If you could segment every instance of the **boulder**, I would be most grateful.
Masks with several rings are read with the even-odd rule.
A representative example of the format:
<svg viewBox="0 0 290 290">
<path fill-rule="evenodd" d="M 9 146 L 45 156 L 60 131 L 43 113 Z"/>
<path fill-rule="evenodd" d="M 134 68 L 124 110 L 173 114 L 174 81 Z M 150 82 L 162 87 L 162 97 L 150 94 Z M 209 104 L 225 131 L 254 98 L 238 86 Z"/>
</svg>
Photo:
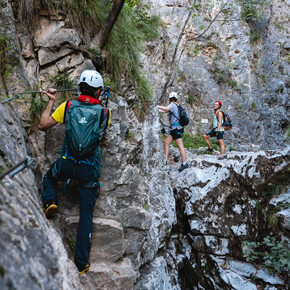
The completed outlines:
<svg viewBox="0 0 290 290">
<path fill-rule="evenodd" d="M 97 263 L 106 262 L 113 263 L 119 260 L 123 256 L 125 248 L 123 228 L 122 228 L 121 224 L 114 220 L 98 218 L 94 218 L 93 222 L 92 241 L 92 246 L 90 255 L 90 259 L 91 263 Z M 79 217 L 75 216 L 76 217 L 69 217 L 65 218 L 65 226 L 67 234 L 67 238 L 69 239 L 75 240 L 77 231 Z"/>
<path fill-rule="evenodd" d="M 86 274 L 94 286 L 93 290 L 94 289 L 103 290 L 117 289 L 116 290 L 130 289 L 134 289 L 134 285 L 138 274 L 132 269 L 130 259 L 125 259 L 117 263 L 112 264 L 108 263 L 92 263 L 90 270 Z"/>
</svg>

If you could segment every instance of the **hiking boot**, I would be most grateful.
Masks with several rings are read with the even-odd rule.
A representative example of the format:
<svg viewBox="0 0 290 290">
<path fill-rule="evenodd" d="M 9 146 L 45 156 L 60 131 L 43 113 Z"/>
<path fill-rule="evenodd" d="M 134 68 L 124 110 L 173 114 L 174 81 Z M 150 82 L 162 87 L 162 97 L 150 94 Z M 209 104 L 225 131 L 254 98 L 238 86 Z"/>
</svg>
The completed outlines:
<svg viewBox="0 0 290 290">
<path fill-rule="evenodd" d="M 184 163 L 186 164 L 182 164 L 180 168 L 177 170 L 180 172 L 189 167 L 188 163 Z"/>
<path fill-rule="evenodd" d="M 47 218 L 52 218 L 57 211 L 58 207 L 56 203 L 54 201 L 50 201 L 46 203 L 44 207 L 44 213 Z"/>
<path fill-rule="evenodd" d="M 211 154 L 213 153 L 213 148 L 209 148 L 205 151 L 208 152 Z"/>
<path fill-rule="evenodd" d="M 76 263 L 77 269 L 78 267 L 79 275 L 80 275 L 89 270 L 90 268 L 90 264 L 89 262 L 85 265 L 81 265 L 80 263 Z"/>
</svg>

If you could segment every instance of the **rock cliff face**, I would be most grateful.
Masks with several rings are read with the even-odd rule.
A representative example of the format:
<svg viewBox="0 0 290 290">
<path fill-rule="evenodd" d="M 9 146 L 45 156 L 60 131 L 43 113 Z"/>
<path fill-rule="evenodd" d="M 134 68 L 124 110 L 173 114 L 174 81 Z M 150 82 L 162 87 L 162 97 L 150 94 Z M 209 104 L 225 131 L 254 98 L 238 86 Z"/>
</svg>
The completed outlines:
<svg viewBox="0 0 290 290">
<path fill-rule="evenodd" d="M 269 1 L 260 7 L 257 3 L 256 9 L 261 16 L 261 20 L 253 20 L 248 23 L 242 20 L 243 8 L 242 1 L 232 1 L 223 7 L 222 1 L 177 1 L 148 1 L 154 14 L 157 10 L 166 24 L 161 39 L 151 43 L 145 53 L 144 64 L 148 71 L 148 75 L 155 86 L 158 98 L 170 73 L 169 66 L 174 55 L 174 50 L 178 47 L 176 56 L 173 63 L 173 73 L 170 79 L 168 91 L 175 90 L 182 96 L 181 101 L 191 113 L 192 121 L 190 131 L 194 133 L 205 133 L 211 121 L 212 107 L 215 100 L 220 99 L 223 103 L 223 110 L 229 113 L 234 121 L 234 127 L 226 140 L 235 148 L 246 151 L 250 144 L 255 144 L 263 148 L 278 148 L 286 141 L 289 124 L 289 62 L 286 56 L 289 52 L 289 25 L 287 13 L 289 6 L 289 1 Z M 180 43 L 178 37 L 187 18 L 193 3 L 196 6 L 183 34 Z M 216 21 L 210 24 L 217 15 Z"/>
<path fill-rule="evenodd" d="M 0 202 L 0 232 L 1 236 L 0 243 L 1 252 L 0 259 L 0 283 L 1 289 L 38 289 L 42 288 L 53 289 L 80 289 L 81 285 L 77 276 L 78 274 L 73 262 L 69 259 L 61 236 L 57 231 L 48 221 L 44 216 L 40 204 L 40 197 L 37 188 L 37 181 L 35 176 L 31 170 L 26 170 L 12 179 L 7 177 L 0 184 L 1 193 Z M 1 171 L 5 168 L 17 163 L 23 159 L 23 144 L 21 144 L 20 133 L 14 112 L 9 106 L 5 107 L 1 104 L 0 108 L 1 114 L 1 123 L 0 130 L 1 134 L 0 145 L 1 161 L 0 165 Z"/>
<path fill-rule="evenodd" d="M 206 132 L 211 122 L 214 100 L 221 99 L 223 103 L 223 110 L 232 116 L 234 127 L 227 137 L 227 145 L 243 151 L 254 147 L 250 144 L 266 149 L 277 149 L 289 139 L 289 58 L 289 26 L 288 17 L 289 1 L 264 1 L 260 6 L 257 2 L 248 13 L 259 14 L 260 18 L 244 20 L 246 1 L 232 1 L 225 5 L 218 1 L 174 1 L 144 0 L 143 4 L 148 4 L 149 13 L 159 14 L 164 24 L 160 28 L 160 38 L 147 44 L 143 54 L 143 69 L 154 89 L 154 98 L 159 99 L 169 77 L 166 94 L 175 89 L 181 97 L 181 102 L 190 113 L 191 121 L 188 132 L 202 134 Z M 24 27 L 14 22 L 14 16 L 9 1 L 2 1 L 1 16 L 2 25 L 1 34 L 5 36 L 13 48 L 4 53 L 12 68 L 19 64 L 6 79 L 6 94 L 27 89 L 27 87 L 47 88 L 51 85 L 55 76 L 64 72 L 74 81 L 83 69 L 94 69 L 92 62 L 81 53 L 68 48 L 58 47 L 60 41 L 65 39 L 76 45 L 81 45 L 83 36 L 78 34 L 76 30 L 69 26 L 63 14 L 41 11 L 37 25 L 33 25 L 29 35 Z M 183 25 L 186 24 L 184 31 L 181 35 Z M 189 19 L 188 14 L 193 11 Z"/>
<path fill-rule="evenodd" d="M 1 186 L 1 246 L 1 282 L 4 289 L 17 288 L 30 285 L 36 289 L 42 285 L 49 285 L 50 289 L 161 289 L 239 289 L 248 288 L 257 290 L 257 285 L 270 286 L 274 289 L 284 289 L 287 284 L 282 278 L 265 270 L 246 262 L 243 256 L 243 241 L 255 241 L 272 234 L 288 242 L 289 220 L 289 191 L 273 199 L 265 196 L 268 186 L 282 183 L 289 187 L 289 147 L 280 152 L 232 153 L 222 157 L 199 155 L 188 152 L 190 169 L 178 174 L 178 163 L 173 162 L 170 174 L 160 171 L 161 142 L 158 133 L 157 111 L 141 126 L 124 101 L 119 100 L 118 104 L 111 103 L 114 125 L 108 130 L 104 142 L 103 152 L 102 189 L 95 213 L 91 259 L 92 269 L 78 279 L 76 270 L 69 257 L 73 258 L 73 247 L 78 219 L 77 192 L 71 188 L 68 196 L 60 196 L 60 212 L 54 220 L 47 221 L 41 210 L 41 202 L 35 186 L 36 182 L 33 172 L 39 173 L 39 168 L 24 171 L 13 178 L 5 177 Z M 1 105 L 1 113 L 4 117 L 1 126 L 1 134 L 10 138 L 1 141 L 1 156 L 9 156 L 10 162 L 15 163 L 21 158 L 22 150 L 15 120 L 9 107 Z M 273 212 L 278 221 L 277 228 L 271 228 L 267 220 Z M 51 133 L 60 139 L 62 130 L 57 128 Z M 171 155 L 175 161 L 178 152 L 172 149 Z M 16 154 L 9 155 L 10 148 L 15 148 Z M 133 134 L 127 135 L 131 129 Z"/>
<path fill-rule="evenodd" d="M 135 109 L 121 96 L 108 104 L 112 112 L 112 126 L 108 128 L 102 146 L 101 192 L 95 209 L 90 271 L 79 277 L 72 261 L 78 220 L 78 193 L 74 183 L 66 196 L 62 195 L 60 185 L 60 209 L 55 219 L 47 221 L 41 210 L 40 189 L 41 177 L 56 158 L 61 146 L 64 133 L 63 127 L 59 125 L 44 133 L 31 130 L 31 117 L 27 109 L 29 100 L 21 101 L 20 110 L 29 155 L 38 159 L 34 168 L 24 170 L 13 178 L 7 176 L 1 181 L 0 214 L 0 289 L 243 289 L 285 289 L 289 286 L 284 268 L 280 274 L 268 272 L 260 255 L 254 262 L 246 261 L 246 242 L 261 243 L 264 238 L 276 236 L 277 241 L 289 244 L 289 146 L 277 151 L 233 152 L 221 157 L 195 154 L 193 150 L 186 150 L 190 168 L 181 173 L 177 171 L 180 153 L 174 148 L 170 149 L 172 171 L 161 171 L 163 153 L 157 109 L 152 105 L 143 122 L 137 118 Z M 287 73 L 288 65 L 285 59 L 288 43 L 283 16 L 289 2 L 276 1 L 264 7 L 263 20 L 249 25 L 241 20 L 241 7 L 239 2 L 232 4 L 219 20 L 229 17 L 231 21 L 215 21 L 200 42 L 188 40 L 204 30 L 222 6 L 219 1 L 202 1 L 198 6 L 198 15 L 190 20 L 178 47 L 175 75 L 168 89 L 179 91 L 182 101 L 194 120 L 189 127 L 189 132 L 205 131 L 208 126 L 205 122 L 210 119 L 212 102 L 221 96 L 225 109 L 235 121 L 235 127 L 228 135 L 227 143 L 246 151 L 255 145 L 272 149 L 284 144 L 284 134 L 288 124 Z M 83 55 L 64 49 L 51 52 L 58 40 L 65 38 L 79 45 L 81 38 L 72 28 L 66 27 L 63 17 L 41 16 L 38 27 L 33 33 L 33 40 L 14 23 L 10 2 L 1 2 L 1 22 L 21 52 L 20 63 L 6 81 L 6 94 L 36 83 L 46 89 L 57 69 L 68 68 L 69 77 L 76 77 L 82 70 L 94 66 Z M 159 11 L 164 23 L 160 39 L 148 44 L 143 56 L 144 69 L 153 85 L 156 97 L 160 96 L 165 83 L 169 66 L 181 28 L 189 12 L 189 1 L 146 1 L 154 12 Z M 25 158 L 14 109 L 10 103 L 0 105 L 0 134 L 1 171 Z M 277 254 L 271 246 L 263 245 L 257 251 L 269 252 L 268 265 L 281 264 L 281 251 Z M 261 38 L 250 44 L 250 37 L 256 24 L 261 31 Z"/>
</svg>

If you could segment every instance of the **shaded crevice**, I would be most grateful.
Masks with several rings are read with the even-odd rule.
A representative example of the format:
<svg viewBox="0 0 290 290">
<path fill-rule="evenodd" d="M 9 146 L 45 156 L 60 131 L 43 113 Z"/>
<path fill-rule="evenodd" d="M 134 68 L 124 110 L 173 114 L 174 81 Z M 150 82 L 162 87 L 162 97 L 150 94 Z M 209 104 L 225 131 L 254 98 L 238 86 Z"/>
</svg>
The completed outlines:
<svg viewBox="0 0 290 290">
<path fill-rule="evenodd" d="M 190 217 L 184 214 L 185 207 L 182 198 L 179 198 L 180 194 L 174 189 L 176 204 L 177 224 L 172 227 L 171 235 L 175 235 L 180 238 L 175 239 L 176 251 L 176 255 L 182 255 L 185 257 L 177 264 L 179 282 L 182 290 L 187 290 L 192 289 L 195 287 L 202 287 L 205 289 L 217 289 L 217 287 L 221 287 L 223 289 L 231 289 L 224 281 L 219 278 L 219 273 L 215 266 L 215 262 L 210 258 L 210 254 L 206 250 L 206 246 L 204 238 L 207 235 L 197 234 L 192 234 L 189 223 Z M 190 247 L 190 257 L 184 255 L 184 246 L 181 240 L 188 240 Z M 193 240 L 195 236 L 198 240 Z"/>
</svg>

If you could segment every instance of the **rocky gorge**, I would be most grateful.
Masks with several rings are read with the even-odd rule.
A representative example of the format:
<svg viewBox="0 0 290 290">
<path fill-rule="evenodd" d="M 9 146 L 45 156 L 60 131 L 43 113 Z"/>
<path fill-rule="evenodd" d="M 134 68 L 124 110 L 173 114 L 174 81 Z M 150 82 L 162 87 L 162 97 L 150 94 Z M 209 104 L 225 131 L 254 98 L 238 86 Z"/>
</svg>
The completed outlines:
<svg viewBox="0 0 290 290">
<path fill-rule="evenodd" d="M 73 262 L 76 229 L 78 221 L 77 192 L 73 184 L 66 196 L 60 192 L 59 212 L 54 220 L 47 220 L 42 213 L 40 195 L 42 177 L 60 151 L 65 129 L 59 125 L 44 133 L 32 128 L 33 121 L 29 111 L 29 97 L 18 101 L 29 156 L 36 158 L 36 164 L 12 177 L 7 176 L 1 180 L 0 217 L 0 283 L 1 289 L 259 289 L 288 289 L 289 256 L 283 254 L 289 252 L 289 145 L 287 139 L 289 119 L 288 72 L 287 52 L 289 48 L 287 17 L 288 1 L 266 2 L 262 19 L 248 23 L 241 20 L 242 4 L 235 0 L 221 12 L 219 21 L 214 21 L 204 39 L 191 41 L 208 26 L 224 4 L 220 1 L 146 1 L 149 14 L 158 11 L 163 22 L 158 39 L 147 43 L 141 57 L 143 70 L 153 87 L 156 101 L 161 95 L 166 82 L 170 78 L 168 90 L 174 90 L 181 94 L 181 101 L 192 118 L 187 130 L 193 134 L 203 133 L 209 125 L 211 114 L 211 104 L 219 97 L 234 121 L 234 128 L 226 135 L 227 153 L 223 156 L 201 154 L 202 149 L 187 149 L 187 158 L 191 168 L 178 173 L 179 155 L 177 148 L 171 148 L 171 171 L 160 171 L 163 149 L 158 112 L 155 104 L 149 105 L 149 112 L 141 119 L 133 104 L 137 96 L 129 89 L 130 98 L 123 96 L 114 97 L 109 103 L 112 114 L 112 124 L 107 130 L 102 146 L 101 192 L 95 210 L 90 272 L 79 276 Z M 38 88 L 48 88 L 57 71 L 67 68 L 71 79 L 75 79 L 83 69 L 95 68 L 93 64 L 84 54 L 66 49 L 55 50 L 55 45 L 63 38 L 80 45 L 83 37 L 74 29 L 68 26 L 63 15 L 41 12 L 39 23 L 31 36 L 16 21 L 9 1 L 1 1 L 1 29 L 17 45 L 6 53 L 19 57 L 19 62 L 5 80 L 4 97 L 38 83 Z M 13 103 L 0 104 L 1 119 L 0 134 L 1 169 L 7 169 L 24 158 L 22 142 Z M 193 4 L 198 5 L 186 26 L 179 43 L 180 33 Z M 253 40 L 253 31 L 261 36 Z M 178 57 L 172 59 L 175 49 Z"/>
</svg>

